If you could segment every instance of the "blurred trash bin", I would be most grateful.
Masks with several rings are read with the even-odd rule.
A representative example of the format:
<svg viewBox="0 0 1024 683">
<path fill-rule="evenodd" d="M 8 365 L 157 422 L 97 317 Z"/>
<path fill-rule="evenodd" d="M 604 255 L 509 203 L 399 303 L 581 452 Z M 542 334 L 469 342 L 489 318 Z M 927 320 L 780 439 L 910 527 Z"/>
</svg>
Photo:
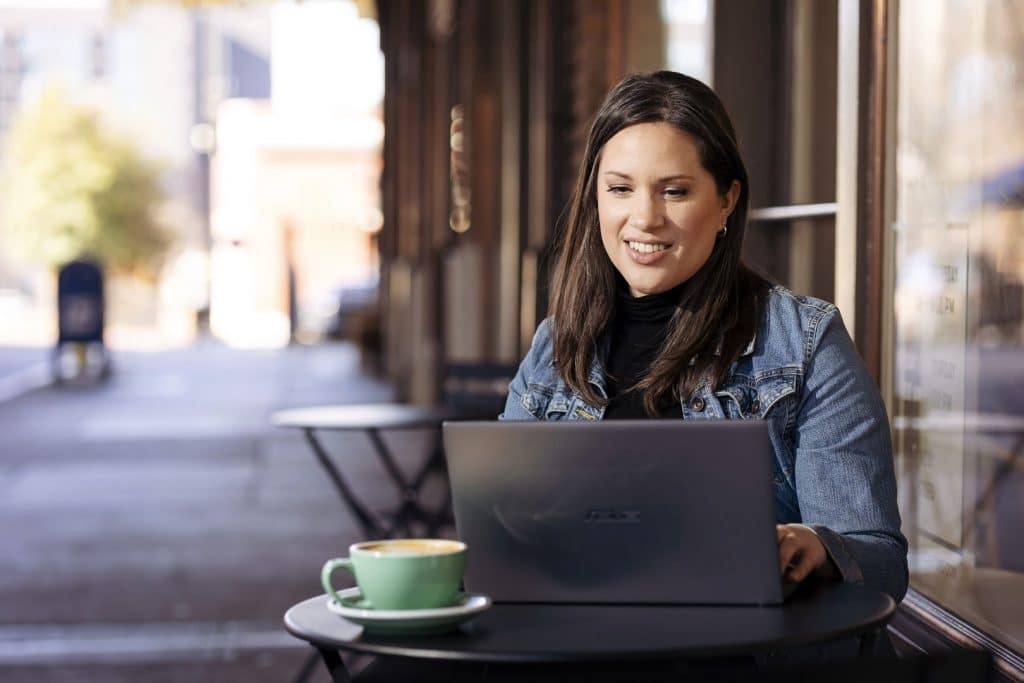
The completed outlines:
<svg viewBox="0 0 1024 683">
<path fill-rule="evenodd" d="M 58 338 L 53 353 L 51 366 L 54 378 L 57 382 L 65 380 L 64 364 L 65 353 L 69 346 L 73 349 L 77 363 L 77 371 L 80 376 L 93 369 L 101 379 L 110 375 L 110 358 L 104 344 L 104 290 L 102 269 L 96 263 L 86 260 L 76 260 L 62 266 L 58 274 L 57 300 L 58 326 Z M 89 366 L 92 357 L 97 359 L 95 369 Z"/>
</svg>

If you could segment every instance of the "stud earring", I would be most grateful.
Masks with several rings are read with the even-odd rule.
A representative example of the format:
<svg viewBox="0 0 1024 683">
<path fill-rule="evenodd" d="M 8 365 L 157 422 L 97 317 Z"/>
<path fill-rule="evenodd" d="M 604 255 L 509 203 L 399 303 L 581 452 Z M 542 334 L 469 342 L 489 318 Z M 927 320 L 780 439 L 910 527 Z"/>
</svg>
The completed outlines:
<svg viewBox="0 0 1024 683">
<path fill-rule="evenodd" d="M 721 230 L 717 232 L 717 237 L 722 238 L 720 237 L 724 237 L 727 234 L 728 230 L 727 224 L 723 222 L 722 227 L 721 225 Z"/>
</svg>

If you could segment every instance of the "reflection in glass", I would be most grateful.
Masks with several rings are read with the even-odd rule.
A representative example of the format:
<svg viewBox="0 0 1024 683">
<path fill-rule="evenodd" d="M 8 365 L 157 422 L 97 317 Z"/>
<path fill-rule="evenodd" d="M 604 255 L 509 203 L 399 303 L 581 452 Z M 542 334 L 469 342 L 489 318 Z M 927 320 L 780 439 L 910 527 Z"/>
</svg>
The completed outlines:
<svg viewBox="0 0 1024 683">
<path fill-rule="evenodd" d="M 894 320 L 892 407 L 904 529 L 911 544 L 912 587 L 1019 652 L 1024 650 L 1024 238 L 1024 51 L 1024 11 L 1015 3 L 906 0 L 900 3 L 896 204 L 893 240 L 895 263 L 892 303 Z"/>
</svg>

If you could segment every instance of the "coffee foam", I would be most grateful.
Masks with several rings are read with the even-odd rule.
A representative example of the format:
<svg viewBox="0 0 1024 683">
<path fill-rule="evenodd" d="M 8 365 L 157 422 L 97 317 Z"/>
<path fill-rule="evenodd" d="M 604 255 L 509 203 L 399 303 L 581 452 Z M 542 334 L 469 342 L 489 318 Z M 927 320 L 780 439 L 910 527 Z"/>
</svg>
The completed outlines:
<svg viewBox="0 0 1024 683">
<path fill-rule="evenodd" d="M 457 553 L 465 547 L 461 542 L 446 540 L 420 539 L 397 539 L 384 541 L 375 541 L 358 544 L 355 549 L 365 552 L 371 552 L 383 555 L 435 555 Z"/>
</svg>

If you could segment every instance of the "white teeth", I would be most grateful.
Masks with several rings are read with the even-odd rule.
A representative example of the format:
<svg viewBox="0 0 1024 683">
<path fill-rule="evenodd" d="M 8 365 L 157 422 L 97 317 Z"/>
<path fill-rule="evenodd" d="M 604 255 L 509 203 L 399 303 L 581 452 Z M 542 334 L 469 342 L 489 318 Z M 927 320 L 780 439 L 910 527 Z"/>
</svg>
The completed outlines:
<svg viewBox="0 0 1024 683">
<path fill-rule="evenodd" d="M 634 241 L 626 242 L 630 248 L 641 253 L 653 253 L 667 249 L 667 245 L 663 244 L 651 244 Z"/>
</svg>

